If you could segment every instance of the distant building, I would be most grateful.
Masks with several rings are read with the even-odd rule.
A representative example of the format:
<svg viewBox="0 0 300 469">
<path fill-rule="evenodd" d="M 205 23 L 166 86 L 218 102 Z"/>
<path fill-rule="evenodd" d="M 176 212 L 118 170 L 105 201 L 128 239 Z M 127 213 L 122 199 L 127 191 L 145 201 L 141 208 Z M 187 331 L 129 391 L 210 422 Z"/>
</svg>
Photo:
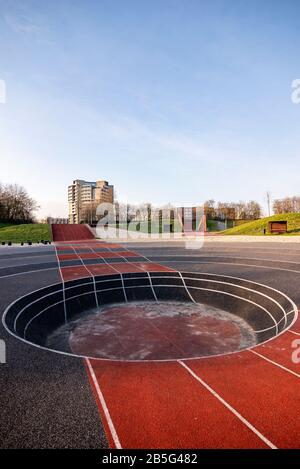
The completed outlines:
<svg viewBox="0 0 300 469">
<path fill-rule="evenodd" d="M 92 204 L 98 205 L 105 202 L 112 203 L 114 202 L 114 186 L 109 184 L 104 180 L 99 180 L 95 182 L 90 182 L 77 179 L 68 187 L 69 218 L 69 223 L 73 223 L 77 224 L 82 222 L 84 219 L 85 208 Z"/>
<path fill-rule="evenodd" d="M 57 218 L 51 217 L 47 217 L 46 222 L 46 223 L 51 224 L 68 224 L 68 218 L 60 218 L 62 217 Z"/>
</svg>

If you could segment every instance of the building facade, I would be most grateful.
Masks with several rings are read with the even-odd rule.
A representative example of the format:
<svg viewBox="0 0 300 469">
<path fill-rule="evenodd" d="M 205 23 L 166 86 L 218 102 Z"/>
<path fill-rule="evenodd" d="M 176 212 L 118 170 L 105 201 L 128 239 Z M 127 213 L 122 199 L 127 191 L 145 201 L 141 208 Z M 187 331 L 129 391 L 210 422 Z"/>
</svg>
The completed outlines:
<svg viewBox="0 0 300 469">
<path fill-rule="evenodd" d="M 98 205 L 105 202 L 112 203 L 114 202 L 114 187 L 104 180 L 100 180 L 92 182 L 76 179 L 72 184 L 68 186 L 69 221 L 69 223 L 73 223 L 78 224 L 85 221 L 93 222 L 94 213 Z"/>
</svg>

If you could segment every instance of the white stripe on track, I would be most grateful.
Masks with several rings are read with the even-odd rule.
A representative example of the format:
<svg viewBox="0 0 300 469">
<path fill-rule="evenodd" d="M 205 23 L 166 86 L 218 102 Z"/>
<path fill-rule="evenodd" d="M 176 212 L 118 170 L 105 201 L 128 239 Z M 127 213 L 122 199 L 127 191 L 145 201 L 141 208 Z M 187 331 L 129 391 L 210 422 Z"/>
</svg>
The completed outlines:
<svg viewBox="0 0 300 469">
<path fill-rule="evenodd" d="M 213 389 L 204 381 L 188 366 L 182 361 L 178 359 L 178 363 L 186 369 L 191 376 L 195 379 L 204 387 L 216 398 L 230 411 L 245 425 L 254 433 L 268 446 L 272 449 L 277 449 L 277 447 L 260 432 L 246 419 L 234 408 L 226 401 Z"/>
<path fill-rule="evenodd" d="M 102 393 L 97 379 L 89 359 L 87 357 L 85 360 L 91 377 L 97 393 L 99 399 L 104 413 L 106 418 L 109 429 L 115 445 L 117 449 L 122 449 L 122 447 L 110 414 L 106 403 L 104 397 Z"/>
<path fill-rule="evenodd" d="M 75 255 L 77 255 L 78 261 L 79 259 L 82 265 L 86 270 L 92 278 L 93 279 L 94 293 L 96 305 L 97 308 L 99 308 L 98 298 L 96 290 L 96 283 L 94 274 L 90 271 L 84 263 L 83 258 L 78 254 L 73 246 L 71 246 L 73 250 Z"/>
<path fill-rule="evenodd" d="M 289 332 L 295 335 L 300 336 L 300 333 L 297 332 L 289 329 L 286 331 Z"/>
<path fill-rule="evenodd" d="M 101 253 L 96 252 L 92 247 L 87 247 L 97 256 L 95 257 L 101 258 L 104 262 L 104 263 L 110 267 L 120 275 L 120 276 L 125 302 L 128 302 L 127 296 L 125 288 L 123 274 L 115 267 L 110 263 L 109 263 L 105 257 L 101 256 Z M 120 256 L 118 257 L 123 257 L 121 256 Z"/>
<path fill-rule="evenodd" d="M 196 264 L 201 265 L 208 264 L 227 265 L 234 266 L 253 267 L 273 270 L 282 271 L 300 274 L 300 270 L 289 269 L 278 267 L 265 266 L 254 264 L 234 263 L 230 262 L 210 261 L 191 261 L 187 259 L 188 260 L 168 260 L 164 261 L 164 260 L 160 261 L 155 260 L 156 263 L 164 262 L 164 266 L 165 265 L 172 263 L 179 264 Z"/>
<path fill-rule="evenodd" d="M 58 254 L 57 246 L 58 245 L 54 244 L 56 256 L 58 264 L 58 266 L 62 283 L 63 299 L 64 315 L 65 323 L 67 323 L 67 313 L 66 305 L 65 286 L 65 282 L 61 268 L 61 263 Z M 52 234 L 53 236 L 53 233 Z"/>
<path fill-rule="evenodd" d="M 193 303 L 197 303 L 194 299 L 186 285 L 185 280 L 181 272 L 179 270 L 178 272 L 180 277 L 182 281 L 184 287 L 189 297 Z"/>
<path fill-rule="evenodd" d="M 189 254 L 164 254 L 160 257 L 170 257 L 185 258 L 193 257 L 199 259 L 199 261 L 203 258 L 215 258 L 226 259 L 226 258 L 242 260 L 256 261 L 275 262 L 289 264 L 293 264 L 300 265 L 300 262 L 298 261 L 283 260 L 266 258 L 246 257 L 235 256 L 231 256 L 221 255 L 223 256 L 215 255 L 205 255 L 205 253 L 202 254 L 198 256 Z M 152 256 L 149 257 L 159 257 L 154 255 Z"/>
<path fill-rule="evenodd" d="M 4 275 L 5 276 L 0 276 L 0 279 L 12 277 L 27 274 L 31 274 L 31 273 L 47 271 L 53 270 L 57 270 L 58 267 L 52 267 L 54 268 L 49 268 L 33 270 L 21 272 L 16 273 L 12 274 Z"/>
<path fill-rule="evenodd" d="M 300 378 L 300 374 L 297 373 L 278 363 L 257 352 L 252 349 L 249 349 L 248 351 L 254 354 L 267 361 L 276 366 L 293 375 L 297 377 L 298 378 Z"/>
</svg>

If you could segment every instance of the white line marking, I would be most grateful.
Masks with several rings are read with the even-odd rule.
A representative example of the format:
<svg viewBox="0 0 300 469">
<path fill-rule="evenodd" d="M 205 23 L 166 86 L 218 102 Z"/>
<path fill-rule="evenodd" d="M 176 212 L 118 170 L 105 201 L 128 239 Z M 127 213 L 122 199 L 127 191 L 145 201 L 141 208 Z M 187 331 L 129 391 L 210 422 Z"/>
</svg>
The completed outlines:
<svg viewBox="0 0 300 469">
<path fill-rule="evenodd" d="M 252 353 L 258 356 L 276 366 L 282 369 L 287 372 L 291 373 L 292 374 L 298 378 L 300 378 L 300 375 L 293 371 L 278 363 L 272 360 L 257 352 L 253 350 L 248 350 Z"/>
<path fill-rule="evenodd" d="M 255 284 L 259 285 L 277 292 L 288 299 L 291 303 L 293 303 L 292 302 L 289 297 L 280 291 L 266 285 L 261 284 L 247 279 L 242 279 L 238 277 L 234 277 L 226 275 L 226 277 L 246 281 Z M 22 272 L 14 274 L 10 274 L 5 276 L 0 276 L 0 280 L 2 278 L 8 278 L 10 277 L 34 273 L 36 272 L 40 272 L 52 270 L 56 270 L 58 268 L 56 267 L 48 269 L 42 269 L 30 271 Z M 198 273 L 202 275 L 206 275 L 223 276 L 223 275 L 209 273 L 197 272 L 192 272 L 194 273 Z M 115 269 L 114 270 L 119 274 L 121 273 Z M 281 269 L 279 268 L 275 270 L 284 270 L 286 269 Z M 277 323 L 279 324 L 284 318 L 283 318 Z M 167 278 L 172 278 L 171 276 L 167 276 Z M 296 319 L 296 316 L 293 322 L 294 323 Z M 60 267 L 58 262 L 59 271 Z M 262 266 L 258 266 L 256 267 L 260 267 Z M 289 314 L 291 313 L 287 313 L 287 315 Z M 272 301 L 274 301 L 273 298 Z M 113 279 L 116 280 L 118 279 Z M 259 293 L 261 292 L 256 292 Z M 292 332 L 294 331 L 289 331 Z"/>
<path fill-rule="evenodd" d="M 288 332 L 289 332 L 295 335 L 300 336 L 300 333 L 294 331 L 289 329 Z"/>
<path fill-rule="evenodd" d="M 15 265 L 9 265 L 1 267 L 0 266 L 0 270 L 8 269 L 11 268 L 15 268 L 27 266 L 38 265 L 42 263 L 45 264 L 50 264 L 56 261 L 54 259 L 48 262 L 33 262 L 21 264 Z M 39 257 L 41 256 L 36 256 L 34 257 L 35 259 Z M 53 250 L 53 253 L 55 256 L 54 252 Z M 49 257 L 50 255 L 46 256 Z M 53 256 L 52 253 L 51 256 Z M 0 261 L 1 263 L 1 258 Z"/>
<path fill-rule="evenodd" d="M 2 322 L 6 330 L 15 337 L 21 340 L 23 340 L 19 335 L 15 335 L 6 325 L 5 321 L 5 317 L 8 311 L 12 305 L 22 298 L 28 295 L 23 295 L 22 297 L 17 299 L 7 307 L 2 317 Z M 290 303 L 294 306 L 293 310 L 287 313 L 288 315 L 294 312 L 295 316 L 290 326 L 291 327 L 297 319 L 298 315 L 298 310 L 296 306 L 291 299 L 290 299 L 284 294 L 277 290 L 276 291 L 280 294 L 289 300 Z M 49 349 L 45 347 L 39 346 L 36 344 L 25 340 L 23 341 L 39 348 L 52 351 L 66 355 L 75 356 L 84 358 L 85 356 L 70 354 L 66 352 L 61 352 L 57 350 Z M 195 357 L 191 358 L 187 357 L 181 359 L 186 361 L 189 360 L 199 359 L 206 358 L 204 359 L 212 358 L 218 356 L 222 356 L 241 352 L 237 351 L 235 352 L 231 352 L 224 354 L 218 354 L 209 356 L 201 357 Z M 36 300 L 31 303 L 32 304 L 41 300 L 43 298 L 54 294 L 57 292 L 52 292 Z M 184 288 L 183 286 L 177 285 L 159 285 L 157 286 L 171 287 L 175 287 Z M 176 361 L 176 359 L 171 360 L 169 359 L 164 359 L 162 360 L 142 360 L 145 361 Z M 272 337 L 258 345 L 261 345 L 275 339 Z M 120 288 L 114 289 L 107 289 L 98 291 L 96 292 L 115 290 Z M 286 332 L 286 328 L 277 335 L 277 337 Z M 51 305 L 42 311 L 37 314 L 37 316 L 51 307 Z M 142 286 L 128 287 L 126 288 L 143 288 L 143 284 Z M 88 292 L 78 296 L 81 296 L 91 294 L 91 292 Z M 59 284 L 57 283 L 49 286 L 59 286 Z M 68 299 L 73 299 L 79 295 L 75 295 L 75 296 Z M 75 287 L 72 286 L 65 289 L 71 289 Z M 43 289 L 36 289 L 33 293 Z M 246 299 L 242 297 L 237 297 L 243 300 Z M 268 329 L 274 328 L 276 326 L 272 326 Z M 249 280 L 249 283 L 256 283 Z M 105 280 L 100 283 L 108 281 L 109 280 Z M 216 274 L 207 274 L 210 275 L 218 275 Z M 92 357 L 86 357 L 87 358 L 98 358 Z M 24 309 L 31 305 L 27 305 Z M 106 360 L 102 358 L 98 360 Z M 223 294 L 225 292 L 219 291 Z M 260 308 L 262 306 L 256 305 Z M 168 278 L 172 278 L 170 275 Z M 84 283 L 80 284 L 84 286 Z M 265 286 L 261 284 L 257 285 Z M 266 287 L 272 289 L 272 287 Z M 202 290 L 206 290 L 204 287 Z M 250 350 L 249 348 L 244 350 Z M 138 359 L 133 361 L 139 361 Z"/>
<path fill-rule="evenodd" d="M 5 329 L 12 335 L 16 338 L 32 345 L 38 348 L 46 350 L 53 351 L 60 354 L 74 356 L 73 354 L 62 352 L 55 350 L 51 350 L 33 343 L 29 342 L 14 334 L 7 326 L 5 322 L 5 318 L 6 314 L 10 308 L 14 303 L 20 299 L 19 297 L 12 303 L 7 307 L 2 317 L 2 322 Z M 293 301 L 281 292 L 265 285 L 245 279 L 240 279 L 254 284 L 256 283 L 265 287 L 276 291 L 287 298 L 294 307 L 295 312 L 295 316 L 290 327 L 294 324 L 297 319 L 298 315 L 298 310 L 296 306 Z M 271 269 L 281 271 L 287 271 L 295 273 L 300 273 L 299 271 L 292 270 L 266 266 L 266 267 L 262 266 L 258 266 L 252 265 L 252 267 L 258 267 L 267 269 Z M 245 264 L 214 262 L 204 262 L 208 264 L 210 263 L 215 264 L 227 264 L 233 266 L 240 265 L 250 267 L 249 265 Z M 7 275 L 0 278 L 4 278 L 16 275 L 22 275 L 28 273 L 32 273 L 31 272 L 22 272 L 15 274 Z M 40 269 L 40 271 L 49 270 L 55 270 L 55 268 L 51 269 Z M 266 343 L 274 339 L 272 338 L 267 340 L 262 343 Z M 279 333 L 277 337 L 286 331 L 284 330 Z M 159 361 L 176 361 L 174 360 L 156 360 Z M 197 359 L 202 358 L 211 358 L 209 357 L 196 357 Z M 185 357 L 185 360 L 193 360 L 194 358 L 190 359 Z M 215 274 L 210 273 L 207 275 L 219 275 Z M 143 256 L 146 259 L 152 262 L 150 259 Z M 97 253 L 96 253 L 99 257 L 103 257 Z M 202 273 L 200 272 L 190 272 L 193 273 Z M 216 356 L 221 356 L 225 354 L 216 355 Z M 88 245 L 87 247 L 93 251 Z M 108 264 L 104 258 L 102 259 Z M 34 273 L 39 271 L 31 271 Z M 191 263 L 200 263 L 198 262 L 192 262 Z M 237 277 L 229 277 L 232 278 L 239 278 Z M 119 273 L 115 268 L 114 270 Z M 81 247 L 85 247 L 82 244 Z M 79 354 L 78 357 L 82 357 Z M 109 266 L 113 268 L 112 265 Z M 237 353 L 236 351 L 232 353 Z M 85 356 L 81 358 L 86 358 Z M 181 261 L 174 261 L 177 262 Z M 101 359 L 104 360 L 106 359 Z"/>
<path fill-rule="evenodd" d="M 109 263 L 105 257 L 101 256 L 101 253 L 96 252 L 91 246 L 87 246 L 97 257 L 102 259 L 106 265 L 107 265 L 113 269 L 113 270 L 119 274 L 121 280 L 124 298 L 125 302 L 128 302 L 127 296 L 126 294 L 123 276 L 122 272 L 121 272 L 116 268 L 114 267 L 112 263 Z M 118 256 L 121 257 L 123 256 Z M 111 252 L 113 252 L 112 250 Z"/>
<path fill-rule="evenodd" d="M 53 304 L 48 306 L 42 310 L 33 317 L 27 322 L 25 328 L 24 326 L 23 337 L 25 341 L 26 339 L 27 330 L 30 325 L 35 319 L 41 315 L 46 311 L 52 307 L 59 305 L 63 302 L 61 301 L 59 302 L 53 303 Z M 24 310 L 23 308 L 22 312 Z M 70 299 L 72 299 L 71 297 Z"/>
<path fill-rule="evenodd" d="M 158 301 L 157 297 L 152 281 L 151 275 L 149 271 L 148 271 L 140 265 L 142 261 L 137 262 L 135 262 L 139 264 L 138 268 L 142 270 L 141 271 L 146 273 L 148 277 L 153 296 L 154 296 L 155 301 Z M 130 250 L 126 247 L 125 247 L 121 245 L 120 246 L 121 253 L 123 251 L 133 252 L 138 255 L 138 257 L 143 258 L 152 263 L 148 258 L 135 252 Z M 135 270 L 137 266 L 134 263 L 129 261 L 125 256 L 123 256 L 118 253 L 119 257 L 123 258 L 127 264 L 128 264 L 132 265 Z M 110 248 L 108 248 L 110 252 L 115 252 Z M 126 295 L 125 288 L 124 289 L 124 295 Z M 127 300 L 127 296 L 125 296 L 126 298 L 126 302 Z"/>
<path fill-rule="evenodd" d="M 82 265 L 86 270 L 92 278 L 93 280 L 94 289 L 94 293 L 96 305 L 97 308 L 99 308 L 98 297 L 96 291 L 96 286 L 95 277 L 93 274 L 87 267 L 84 263 L 82 258 L 79 253 L 78 254 L 73 246 L 71 246 L 73 250 L 75 255 L 77 255 L 77 257 L 81 262 Z"/>
<path fill-rule="evenodd" d="M 256 285 L 258 285 L 262 287 L 276 292 L 282 296 L 283 296 L 290 302 L 294 305 L 294 304 L 288 296 L 284 293 L 275 288 L 268 285 L 253 281 L 246 278 L 243 278 L 232 276 L 221 274 L 213 273 L 201 272 L 194 272 L 194 274 L 197 273 L 196 274 L 212 276 L 228 278 L 238 280 L 240 280 L 244 282 L 249 283 Z M 185 274 L 189 274 L 189 272 L 185 272 Z M 280 268 L 277 270 L 281 270 Z"/>
<path fill-rule="evenodd" d="M 260 330 L 256 330 L 253 332 L 258 333 L 265 332 L 274 328 L 276 326 L 272 326 L 271 327 L 264 329 Z M 295 311 L 293 310 L 289 312 L 285 315 L 288 316 L 289 316 L 289 315 L 294 313 L 295 315 Z M 277 326 L 279 326 L 279 325 L 284 319 L 284 317 L 283 317 L 278 321 Z M 287 327 L 286 329 L 282 330 L 284 331 L 288 331 Z M 276 337 L 278 336 L 274 336 L 274 338 Z"/>
<path fill-rule="evenodd" d="M 205 288 L 195 287 L 190 287 L 191 289 L 195 289 L 204 291 L 208 291 L 220 293 L 240 299 L 250 303 L 256 306 L 266 312 L 274 321 L 274 325 L 262 330 L 257 331 L 253 330 L 254 333 L 264 332 L 271 329 L 276 328 L 276 337 L 278 333 L 278 324 L 283 318 L 277 323 L 273 317 L 270 312 L 260 305 L 249 300 L 243 297 L 238 296 L 221 290 L 214 290 Z M 184 285 L 170 284 L 167 285 L 163 284 L 157 284 L 156 287 L 172 288 L 176 287 L 177 288 L 185 288 Z M 109 291 L 114 291 L 122 289 L 123 291 L 124 287 L 122 284 L 122 287 L 118 287 L 105 289 L 97 290 L 98 293 Z M 133 286 L 127 286 L 126 289 L 145 288 L 145 285 L 135 285 Z M 87 292 L 85 293 L 68 298 L 66 301 L 75 298 L 82 296 L 91 294 L 91 292 Z M 19 313 L 20 314 L 27 306 Z M 33 302 L 39 301 L 39 299 Z M 32 305 L 30 304 L 28 307 Z"/>
<path fill-rule="evenodd" d="M 201 250 L 203 254 L 214 254 L 220 252 L 224 252 L 230 254 L 231 252 L 235 252 L 247 251 L 251 251 L 251 253 L 256 253 L 260 254 L 260 252 L 268 254 L 267 250 L 277 255 L 290 255 L 292 257 L 296 256 L 300 256 L 300 254 L 293 253 L 296 251 L 300 252 L 300 249 L 290 248 L 284 248 L 280 247 L 280 251 L 287 251 L 287 254 L 285 252 L 281 253 L 275 248 L 257 248 L 242 246 L 244 247 L 229 247 L 231 248 L 210 245 L 209 247 L 204 245 L 204 246 Z M 169 250 L 169 254 L 164 255 L 169 256 L 176 255 L 176 251 L 177 253 L 179 248 L 185 249 L 183 246 L 170 246 L 170 247 L 165 248 Z M 155 248 L 151 247 L 143 246 L 142 247 L 138 246 L 133 246 L 133 249 L 140 249 L 144 250 L 155 251 Z M 196 256 L 197 250 L 190 250 L 194 252 Z"/>
<path fill-rule="evenodd" d="M 66 299 L 65 294 L 65 281 L 62 272 L 59 258 L 56 244 L 54 244 L 56 256 L 57 258 L 58 266 L 61 278 L 62 284 L 62 289 L 63 291 L 64 315 L 65 322 L 66 324 L 68 319 L 67 316 L 66 302 L 65 299 Z M 53 237 L 53 232 L 52 235 Z"/>
<path fill-rule="evenodd" d="M 278 333 L 278 324 L 274 317 L 272 315 L 267 309 L 260 305 L 246 298 L 235 295 L 221 290 L 211 289 L 191 286 L 188 288 L 193 289 L 207 291 L 219 293 L 221 293 L 225 295 L 240 299 L 254 305 L 267 313 L 274 323 L 274 327 L 276 328 L 276 336 Z M 170 285 L 166 285 L 167 288 Z M 176 285 L 172 285 L 173 287 Z"/>
<path fill-rule="evenodd" d="M 160 257 L 177 257 L 182 258 L 195 257 L 200 260 L 203 258 L 215 258 L 226 259 L 226 258 L 242 260 L 256 261 L 273 262 L 288 264 L 295 264 L 299 266 L 300 262 L 294 261 L 289 261 L 275 259 L 261 258 L 251 257 L 229 256 L 224 255 L 220 256 L 216 255 L 205 255 L 205 252 L 204 255 L 199 255 L 199 256 L 187 254 L 165 254 Z M 153 255 L 149 257 L 159 257 L 161 256 L 157 256 Z"/>
<path fill-rule="evenodd" d="M 186 285 L 186 284 L 181 272 L 178 271 L 180 277 L 182 281 L 183 285 L 185 289 L 188 294 L 189 297 L 193 303 L 197 303 L 192 296 Z"/>
<path fill-rule="evenodd" d="M 127 360 L 99 358 L 90 356 L 74 354 L 75 353 L 65 352 L 54 349 L 50 349 L 44 346 L 39 345 L 35 343 L 25 339 L 11 331 L 7 326 L 5 320 L 7 314 L 10 308 L 18 301 L 22 298 L 27 296 L 25 295 L 22 297 L 17 299 L 6 308 L 2 317 L 2 323 L 6 331 L 14 337 L 19 340 L 27 344 L 29 344 L 39 349 L 45 350 L 63 355 L 76 357 L 81 358 L 87 358 L 95 360 L 103 361 L 124 362 L 124 363 L 131 362 L 141 363 L 150 362 L 175 362 L 179 359 L 166 359 L 144 360 Z M 250 348 L 246 348 L 246 349 L 230 352 L 212 355 L 208 356 L 188 357 L 182 357 L 181 360 L 188 361 L 203 359 L 209 359 L 217 357 L 226 356 L 235 354 L 240 353 L 247 350 L 251 350 Z M 39 312 L 36 316 L 38 316 L 53 306 L 62 303 L 59 302 L 52 305 L 50 305 L 43 310 Z M 87 292 L 80 295 L 78 295 L 68 298 L 66 301 L 77 297 L 91 294 L 91 292 Z M 259 346 L 268 342 L 274 339 L 273 337 L 261 343 L 260 342 Z M 286 330 L 281 331 L 276 337 L 278 337 L 286 331 Z M 126 287 L 129 288 L 143 288 L 143 286 L 138 287 Z M 106 289 L 101 291 L 109 291 L 112 289 Z M 122 289 L 122 287 L 119 287 L 115 289 Z M 52 294 L 47 295 L 48 296 Z"/>
<path fill-rule="evenodd" d="M 264 442 L 268 446 L 273 449 L 277 449 L 277 447 L 260 432 L 247 420 L 235 409 L 226 401 L 213 389 L 204 381 L 197 375 L 195 374 L 193 370 L 180 360 L 177 362 L 184 367 L 191 375 L 215 397 L 229 410 L 244 424 Z"/>
<path fill-rule="evenodd" d="M 238 286 L 234 284 L 231 284 L 227 282 L 227 284 L 250 291 L 252 291 L 271 300 L 273 302 L 282 310 L 284 315 L 283 318 L 285 321 L 285 328 L 287 323 L 287 317 L 286 313 L 284 309 L 277 301 L 265 294 L 251 289 L 243 286 Z M 189 290 L 187 287 L 184 279 L 181 272 L 178 271 L 182 281 L 185 289 L 192 302 L 196 303 Z M 272 319 L 274 323 L 274 327 L 276 327 L 276 334 L 278 334 L 278 324 L 282 321 L 277 322 L 271 314 L 265 308 L 261 308 L 267 312 Z M 152 262 L 147 256 L 142 255 L 140 256 L 144 257 L 147 261 Z M 212 282 L 225 284 L 225 282 L 215 281 L 217 280 L 211 280 Z M 118 255 L 124 258 L 127 263 L 131 264 L 131 262 L 127 260 L 124 256 Z M 281 292 L 271 287 L 266 287 L 278 292 L 280 294 Z M 261 286 L 265 287 L 265 285 L 254 282 L 251 282 Z M 119 247 L 123 247 L 125 251 L 126 250 L 130 252 L 128 248 L 121 246 Z M 109 247 L 108 250 L 113 252 Z M 263 332 L 266 330 L 258 331 L 259 332 Z M 190 278 L 190 280 L 194 280 L 194 278 Z M 231 278 L 239 279 L 235 277 Z M 244 280 L 243 278 L 238 280 Z M 153 292 L 153 288 L 151 284 L 152 290 Z M 220 277 L 222 275 L 217 275 Z M 202 279 L 197 279 L 200 280 Z M 257 303 L 252 303 L 255 304 Z"/>
<path fill-rule="evenodd" d="M 96 391 L 102 407 L 104 413 L 115 445 L 117 449 L 122 449 L 122 447 L 118 436 L 114 425 L 112 420 L 107 406 L 104 397 L 102 393 L 97 379 L 89 359 L 86 359 L 87 366 L 94 384 Z"/>
<path fill-rule="evenodd" d="M 300 270 L 288 269 L 279 267 L 263 266 L 255 264 L 233 263 L 229 262 L 213 261 L 204 261 L 198 262 L 200 261 L 178 260 L 168 260 L 164 262 L 170 263 L 181 264 L 191 263 L 189 264 L 204 264 L 216 264 L 236 266 L 251 267 L 281 271 L 283 271 L 300 274 Z M 165 261 L 161 261 L 158 260 L 154 262 L 163 262 Z"/>
<path fill-rule="evenodd" d="M 57 270 L 57 267 L 55 267 L 51 268 L 39 269 L 28 271 L 20 272 L 13 274 L 6 275 L 2 276 L 0 276 L 0 279 L 12 277 L 21 275 L 25 274 L 29 274 L 37 272 L 41 272 L 53 270 Z"/>
<path fill-rule="evenodd" d="M 151 276 L 149 272 L 146 272 L 149 280 L 150 285 L 153 295 L 155 299 L 155 301 L 158 301 L 155 290 L 153 285 Z"/>
<path fill-rule="evenodd" d="M 121 272 L 120 275 L 122 286 L 124 296 L 125 300 L 125 302 L 128 302 L 128 300 L 127 296 L 124 282 L 123 275 Z"/>
<path fill-rule="evenodd" d="M 83 355 L 79 355 L 54 349 L 50 349 L 46 347 L 38 345 L 26 339 L 25 335 L 29 326 L 34 320 L 35 318 L 39 316 L 52 307 L 62 303 L 63 301 L 58 302 L 48 306 L 38 313 L 32 318 L 29 321 L 25 326 L 23 338 L 19 335 L 17 335 L 7 328 L 5 321 L 5 316 L 9 309 L 13 304 L 19 300 L 18 298 L 17 300 L 8 306 L 4 313 L 2 320 L 4 326 L 7 331 L 16 338 L 28 344 L 28 343 L 38 348 L 65 355 L 70 356 L 74 356 L 82 358 L 87 358 L 101 360 L 105 361 L 130 362 L 173 362 L 178 360 L 176 359 L 147 360 L 120 360 L 91 357 Z M 185 357 L 180 358 L 183 360 L 207 359 L 236 353 L 240 353 L 242 350 L 238 350 L 238 351 L 226 353 L 207 356 L 191 357 L 193 358 Z M 67 301 L 83 296 L 93 294 L 90 292 L 86 292 L 79 295 L 75 295 L 65 300 Z M 118 286 L 117 288 L 100 290 L 97 292 L 120 290 L 123 288 Z M 47 296 L 55 294 L 57 292 L 53 292 L 31 303 L 32 304 Z M 141 286 L 137 286 L 127 287 L 128 288 L 145 288 L 142 284 Z M 26 308 L 31 305 L 27 305 L 22 311 Z M 164 286 L 163 284 L 158 286 Z M 184 288 L 182 285 L 180 288 Z M 243 350 L 248 350 L 247 348 Z"/>
<path fill-rule="evenodd" d="M 19 311 L 14 320 L 14 331 L 17 332 L 16 328 L 17 326 L 18 319 L 20 318 L 21 314 L 29 308 L 34 304 L 47 297 L 55 294 L 60 292 L 61 290 L 63 293 L 63 289 L 59 289 L 58 291 L 52 292 L 37 299 L 31 302 L 26 305 Z M 39 312 L 33 319 L 40 314 Z M 65 301 L 64 299 L 63 297 L 63 301 Z M 61 302 L 57 303 L 60 304 Z M 30 294 L 31 293 L 27 294 L 30 295 Z"/>
<path fill-rule="evenodd" d="M 252 289 L 248 287 L 243 286 L 228 282 L 221 281 L 210 279 L 201 278 L 197 279 L 199 281 L 217 283 L 232 286 L 239 289 L 243 289 L 254 293 L 262 296 L 268 299 L 277 305 L 282 311 L 284 315 L 280 321 L 285 320 L 285 327 L 287 323 L 287 318 L 285 310 L 276 300 L 269 296 L 257 290 Z M 184 279 L 183 278 L 181 272 L 180 274 L 182 278 L 184 282 L 184 280 L 195 280 L 195 277 L 189 277 L 185 276 Z M 221 277 L 222 276 L 217 274 L 215 275 Z M 277 291 L 279 293 L 278 291 L 272 288 L 273 291 Z M 258 285 L 265 286 L 260 284 L 256 283 Z M 244 280 L 242 279 L 241 279 L 235 278 L 239 280 Z M 270 288 L 272 287 L 268 287 L 266 288 Z M 216 274 L 213 274 L 210 275 L 214 275 Z"/>
<path fill-rule="evenodd" d="M 90 250 L 96 254 L 96 256 L 101 257 L 101 259 L 103 259 L 105 263 L 111 267 L 120 275 L 123 291 L 125 302 L 128 302 L 125 285 L 124 282 L 123 273 L 120 271 L 115 267 L 113 267 L 113 263 L 109 263 L 106 259 L 105 257 L 101 256 L 101 254 L 97 252 L 91 247 L 89 247 Z M 124 259 L 127 264 L 133 265 L 134 269 L 136 267 L 129 261 L 123 256 L 118 253 L 119 252 L 114 251 L 110 248 L 107 247 L 108 251 L 112 253 L 117 255 L 120 259 Z M 152 288 L 153 293 L 156 299 L 156 296 Z M 144 269 L 141 268 L 142 272 Z M 120 249 L 122 248 L 120 245 Z M 126 250 L 130 252 L 128 249 Z"/>
</svg>

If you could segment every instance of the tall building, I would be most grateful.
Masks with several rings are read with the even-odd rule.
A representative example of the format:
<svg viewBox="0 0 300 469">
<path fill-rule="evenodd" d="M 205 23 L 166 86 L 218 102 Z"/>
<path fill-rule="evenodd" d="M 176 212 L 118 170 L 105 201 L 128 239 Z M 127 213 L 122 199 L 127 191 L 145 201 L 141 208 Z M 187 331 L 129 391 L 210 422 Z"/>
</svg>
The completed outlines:
<svg viewBox="0 0 300 469">
<path fill-rule="evenodd" d="M 103 180 L 99 180 L 94 182 L 90 182 L 78 179 L 68 186 L 69 219 L 69 223 L 73 223 L 77 224 L 84 221 L 83 216 L 86 208 L 94 204 L 95 206 L 105 202 L 114 203 L 114 186 Z"/>
</svg>

